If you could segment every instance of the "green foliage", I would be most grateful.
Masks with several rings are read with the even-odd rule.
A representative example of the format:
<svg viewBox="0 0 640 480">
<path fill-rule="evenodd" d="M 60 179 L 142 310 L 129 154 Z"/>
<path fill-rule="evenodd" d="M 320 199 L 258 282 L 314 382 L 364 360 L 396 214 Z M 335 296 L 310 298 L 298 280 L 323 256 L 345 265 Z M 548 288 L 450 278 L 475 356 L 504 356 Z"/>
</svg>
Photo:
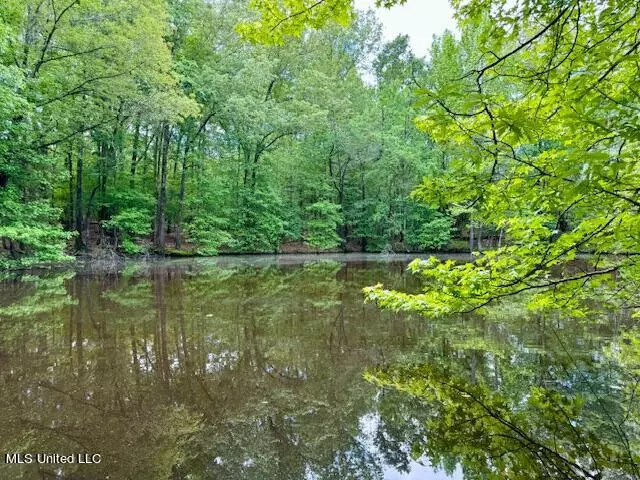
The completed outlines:
<svg viewBox="0 0 640 480">
<path fill-rule="evenodd" d="M 457 217 L 468 219 L 471 225 L 489 225 L 505 234 L 502 246 L 465 263 L 433 258 L 411 262 L 409 270 L 423 282 L 419 293 L 396 291 L 379 284 L 364 289 L 366 299 L 385 309 L 415 312 L 432 318 L 474 312 L 504 316 L 512 296 L 523 316 L 525 307 L 543 319 L 553 319 L 556 338 L 562 325 L 577 319 L 592 328 L 600 315 L 638 316 L 638 204 L 634 197 L 638 184 L 637 158 L 640 141 L 635 128 L 638 64 L 632 60 L 639 44 L 629 36 L 639 28 L 635 6 L 617 1 L 604 7 L 596 2 L 478 2 L 454 2 L 463 31 L 459 40 L 446 33 L 434 45 L 422 88 L 417 91 L 422 115 L 415 121 L 418 128 L 431 136 L 442 154 L 441 168 L 426 175 L 413 197 Z M 564 382 L 539 379 L 526 384 L 526 395 L 513 395 L 509 387 L 477 379 L 474 362 L 471 374 L 463 375 L 454 361 L 423 362 L 407 367 L 394 367 L 369 375 L 371 381 L 411 394 L 432 414 L 425 421 L 426 439 L 412 442 L 415 456 L 425 455 L 437 464 L 445 461 L 440 452 L 452 452 L 472 478 L 638 478 L 636 387 L 635 331 L 612 347 L 603 364 L 606 374 L 588 371 L 572 358 L 562 369 L 571 379 Z M 628 406 L 616 408 L 618 400 Z"/>
<path fill-rule="evenodd" d="M 351 209 L 347 211 L 349 220 L 354 224 L 354 229 L 353 236 L 362 239 L 366 240 L 366 249 L 369 251 L 377 251 L 390 250 L 392 240 L 398 236 L 402 229 L 392 205 L 372 198 L 355 202 Z"/>
<path fill-rule="evenodd" d="M 148 210 L 141 208 L 125 208 L 108 220 L 103 222 L 103 228 L 114 231 L 117 239 L 121 240 L 121 247 L 124 253 L 131 254 L 139 253 L 143 250 L 140 246 L 136 245 L 132 237 L 148 235 L 152 231 L 151 224 L 151 216 Z"/>
<path fill-rule="evenodd" d="M 460 41 L 447 34 L 436 43 L 424 87 L 418 91 L 424 114 L 416 120 L 417 127 L 432 136 L 443 153 L 443 171 L 438 175 L 428 175 L 415 194 L 422 200 L 455 213 L 470 215 L 472 223 L 490 225 L 504 232 L 507 244 L 478 258 L 473 264 L 463 265 L 432 260 L 412 264 L 425 280 L 423 292 L 412 296 L 379 287 L 367 290 L 369 299 L 394 308 L 413 309 L 430 316 L 459 311 L 476 311 L 510 295 L 523 294 L 531 310 L 563 309 L 568 315 L 584 317 L 591 308 L 637 309 L 638 231 L 637 201 L 631 196 L 638 183 L 637 157 L 640 141 L 634 130 L 636 91 L 633 85 L 638 75 L 638 65 L 627 58 L 638 46 L 629 38 L 640 22 L 632 6 L 617 3 L 615 8 L 599 8 L 595 2 L 550 3 L 542 1 L 491 4 L 474 0 L 457 6 L 463 29 Z M 579 271 L 565 266 L 583 251 L 593 254 Z"/>
<path fill-rule="evenodd" d="M 61 210 L 49 204 L 45 198 L 51 191 L 52 183 L 60 177 L 52 172 L 53 161 L 33 148 L 32 106 L 25 96 L 25 84 L 24 73 L 19 67 L 0 64 L 0 243 L 0 267 L 23 266 L 70 259 L 65 253 L 67 241 L 72 235 L 64 232 L 59 224 Z M 4 40 L 11 40 L 12 27 L 3 20 L 0 24 L 0 31 L 6 34 L 0 41 L 0 58 L 10 50 Z"/>
<path fill-rule="evenodd" d="M 266 189 L 253 192 L 249 191 L 242 192 L 242 203 L 238 213 L 239 217 L 232 230 L 234 239 L 240 251 L 249 252 L 260 252 L 271 253 L 277 251 L 284 229 L 284 223 L 281 212 L 281 205 L 279 199 L 271 189 Z"/>
<path fill-rule="evenodd" d="M 340 212 L 340 206 L 325 200 L 310 205 L 305 208 L 308 216 L 305 227 L 305 240 L 309 245 L 323 249 L 330 249 L 340 245 L 341 240 L 336 231 L 337 227 L 342 224 L 342 216 Z"/>
<path fill-rule="evenodd" d="M 150 233 L 151 229 L 151 220 L 149 212 L 143 209 L 131 208 L 126 208 L 116 215 L 112 216 L 111 219 L 103 223 L 104 228 L 115 230 L 124 235 L 146 235 Z"/>
<path fill-rule="evenodd" d="M 424 249 L 439 249 L 446 246 L 450 243 L 452 235 L 452 221 L 450 217 L 439 212 L 423 204 L 413 203 L 409 219 L 411 227 L 407 239 L 408 243 Z"/>
<path fill-rule="evenodd" d="M 67 242 L 73 235 L 68 232 L 64 232 L 58 222 L 61 213 L 59 209 L 52 207 L 45 201 L 19 201 L 20 195 L 12 188 L 6 188 L 0 191 L 0 237 L 3 248 L 0 252 L 0 267 L 17 266 L 27 266 L 45 262 L 67 261 L 71 258 L 64 253 Z"/>
<path fill-rule="evenodd" d="M 251 40 L 266 43 L 281 43 L 288 37 L 300 35 L 306 26 L 320 28 L 330 21 L 336 21 L 345 26 L 351 21 L 353 13 L 351 0 L 327 0 L 316 4 L 310 7 L 303 0 L 251 0 L 250 7 L 260 13 L 260 19 L 252 22 L 243 23 L 238 26 L 238 31 Z"/>
<path fill-rule="evenodd" d="M 135 243 L 130 237 L 126 236 L 121 240 L 121 247 L 122 251 L 126 254 L 137 254 L 143 252 L 143 248 Z"/>
<path fill-rule="evenodd" d="M 155 200 L 151 194 L 135 189 L 124 189 L 109 194 L 102 205 L 109 211 L 113 211 L 115 215 L 119 215 L 126 211 L 130 211 L 127 215 L 135 215 L 134 212 L 145 213 L 149 216 L 155 205 Z M 139 234 L 141 235 L 150 233 L 147 231 Z"/>
<path fill-rule="evenodd" d="M 309 4 L 301 0 L 251 0 L 250 7 L 259 14 L 259 19 L 240 24 L 237 30 L 251 40 L 263 43 L 282 43 L 286 38 L 300 36 L 306 27 L 315 28 L 320 28 L 331 22 L 336 22 L 342 25 L 347 25 L 354 16 L 352 0 L 324 0 Z M 377 5 L 389 8 L 397 4 L 403 4 L 407 0 L 376 0 Z"/>
<path fill-rule="evenodd" d="M 75 250 L 92 251 L 104 234 L 100 228 L 116 233 L 118 247 L 127 254 L 141 250 L 136 244 L 153 244 L 154 251 L 163 252 L 174 239 L 175 249 L 211 255 L 221 251 L 274 252 L 282 241 L 305 243 L 322 250 L 342 246 L 372 250 L 418 247 L 407 243 L 417 226 L 410 220 L 409 193 L 426 173 L 434 170 L 434 148 L 410 121 L 419 112 L 413 105 L 413 78 L 425 76 L 425 64 L 411 52 L 406 36 L 381 45 L 381 28 L 372 13 L 355 14 L 349 1 L 320 2 L 313 6 L 297 1 L 270 2 L 142 1 L 70 1 L 65 7 L 49 2 L 9 1 L 0 6 L 0 189 L 10 189 L 12 201 L 52 207 L 51 215 L 42 215 L 33 232 L 20 237 L 34 237 L 23 253 L 7 255 L 37 258 L 44 242 L 35 238 L 51 228 L 75 232 Z M 50 241 L 43 259 L 63 258 L 62 237 Z M 375 59 L 375 86 L 362 80 L 368 59 Z M 2 225 L 17 243 L 16 229 L 8 230 L 19 218 Z"/>
<path fill-rule="evenodd" d="M 214 255 L 218 253 L 221 246 L 234 247 L 234 242 L 233 238 L 228 232 L 229 226 L 226 220 L 218 218 L 212 215 L 195 216 L 187 225 L 187 232 L 189 236 L 189 240 L 197 245 L 197 253 L 204 255 Z"/>
</svg>

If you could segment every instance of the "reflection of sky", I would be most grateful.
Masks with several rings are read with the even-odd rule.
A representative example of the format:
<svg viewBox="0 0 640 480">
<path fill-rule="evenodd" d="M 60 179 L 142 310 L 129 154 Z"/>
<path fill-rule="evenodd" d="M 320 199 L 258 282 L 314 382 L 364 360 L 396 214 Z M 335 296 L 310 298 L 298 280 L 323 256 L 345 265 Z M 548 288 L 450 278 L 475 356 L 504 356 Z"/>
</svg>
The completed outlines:
<svg viewBox="0 0 640 480">
<path fill-rule="evenodd" d="M 384 463 L 382 456 L 375 444 L 374 439 L 380 424 L 380 418 L 377 412 L 364 414 L 359 420 L 360 434 L 359 439 L 362 445 L 366 447 L 368 451 L 376 457 L 380 459 L 385 480 L 463 480 L 463 475 L 459 464 L 451 476 L 445 472 L 432 466 L 426 458 L 421 459 L 422 464 L 411 460 L 409 467 L 410 471 L 408 473 L 400 472 L 390 465 Z M 408 444 L 405 449 L 410 452 L 410 447 Z"/>
</svg>

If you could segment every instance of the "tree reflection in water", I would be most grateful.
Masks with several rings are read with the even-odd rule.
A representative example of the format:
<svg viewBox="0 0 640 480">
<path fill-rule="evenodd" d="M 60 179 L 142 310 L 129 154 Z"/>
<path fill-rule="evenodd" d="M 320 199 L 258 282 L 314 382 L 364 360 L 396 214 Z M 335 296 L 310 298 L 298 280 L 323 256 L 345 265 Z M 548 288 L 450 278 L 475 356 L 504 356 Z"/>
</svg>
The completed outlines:
<svg viewBox="0 0 640 480">
<path fill-rule="evenodd" d="M 637 456 L 637 406 L 631 399 L 640 350 L 633 336 L 620 337 L 621 318 L 600 319 L 597 324 L 505 315 L 496 320 L 473 317 L 435 322 L 380 311 L 362 303 L 361 288 L 377 281 L 406 290 L 414 287 L 401 262 L 358 262 L 310 260 L 285 266 L 274 262 L 258 265 L 220 260 L 132 264 L 117 272 L 97 270 L 6 278 L 0 285 L 0 408 L 0 452 L 98 452 L 104 459 L 99 465 L 1 465 L 0 478 L 7 478 L 144 479 L 341 479 L 394 478 L 413 469 L 415 478 L 502 478 L 579 477 L 609 469 L 632 477 Z"/>
</svg>

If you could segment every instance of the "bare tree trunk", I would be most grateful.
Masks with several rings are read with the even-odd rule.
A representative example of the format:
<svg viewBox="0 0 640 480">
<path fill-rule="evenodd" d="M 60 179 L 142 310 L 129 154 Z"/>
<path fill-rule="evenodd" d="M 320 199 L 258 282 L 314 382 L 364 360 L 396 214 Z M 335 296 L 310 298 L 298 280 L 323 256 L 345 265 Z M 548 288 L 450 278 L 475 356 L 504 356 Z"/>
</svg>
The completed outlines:
<svg viewBox="0 0 640 480">
<path fill-rule="evenodd" d="M 474 230 L 473 223 L 470 219 L 470 231 L 469 242 L 470 254 L 470 258 L 473 259 L 473 255 L 474 237 Z"/>
</svg>

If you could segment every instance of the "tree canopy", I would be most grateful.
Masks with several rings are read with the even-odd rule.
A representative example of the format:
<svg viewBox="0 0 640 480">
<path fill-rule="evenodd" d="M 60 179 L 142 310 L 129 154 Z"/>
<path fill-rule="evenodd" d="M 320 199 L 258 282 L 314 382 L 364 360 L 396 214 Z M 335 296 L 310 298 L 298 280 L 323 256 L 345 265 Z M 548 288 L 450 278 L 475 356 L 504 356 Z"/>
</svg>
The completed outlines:
<svg viewBox="0 0 640 480">
<path fill-rule="evenodd" d="M 213 254 L 220 252 L 273 252 L 287 247 L 305 251 L 338 249 L 375 250 L 441 248 L 451 240 L 452 222 L 446 212 L 412 201 L 408 194 L 436 162 L 436 149 L 429 138 L 419 133 L 411 119 L 419 112 L 413 107 L 414 76 L 426 74 L 426 66 L 401 37 L 384 46 L 380 39 L 380 26 L 371 12 L 354 13 L 346 2 L 342 10 L 319 5 L 318 16 L 304 14 L 280 42 L 256 42 L 250 27 L 267 3 L 187 1 L 117 2 L 5 1 L 0 8 L 0 67 L 2 74 L 0 118 L 4 131 L 0 151 L 0 261 L 5 267 L 65 259 L 76 252 L 132 254 L 140 253 Z M 299 36 L 309 23 L 324 27 Z M 338 17 L 351 23 L 340 27 L 334 20 Z M 282 8 L 297 9 L 295 2 Z"/>
<path fill-rule="evenodd" d="M 503 228 L 509 243 L 479 257 L 472 263 L 462 265 L 434 260 L 413 262 L 411 269 L 427 279 L 424 293 L 408 296 L 378 287 L 368 290 L 368 297 L 383 306 L 414 309 L 428 315 L 480 309 L 512 294 L 527 293 L 532 309 L 561 308 L 573 315 L 583 315 L 596 298 L 599 305 L 617 309 L 637 308 L 638 252 L 638 178 L 637 81 L 639 70 L 636 55 L 639 20 L 634 3 L 612 1 L 604 3 L 573 1 L 557 2 L 536 1 L 530 2 L 472 2 L 458 7 L 463 35 L 448 48 L 443 40 L 434 53 L 432 68 L 446 78 L 446 82 L 425 83 L 418 93 L 425 110 L 416 123 L 448 152 L 448 164 L 444 174 L 426 179 L 413 194 L 427 203 L 472 211 L 473 219 Z M 567 263 L 586 251 L 590 254 L 581 268 L 566 268 Z"/>
</svg>

